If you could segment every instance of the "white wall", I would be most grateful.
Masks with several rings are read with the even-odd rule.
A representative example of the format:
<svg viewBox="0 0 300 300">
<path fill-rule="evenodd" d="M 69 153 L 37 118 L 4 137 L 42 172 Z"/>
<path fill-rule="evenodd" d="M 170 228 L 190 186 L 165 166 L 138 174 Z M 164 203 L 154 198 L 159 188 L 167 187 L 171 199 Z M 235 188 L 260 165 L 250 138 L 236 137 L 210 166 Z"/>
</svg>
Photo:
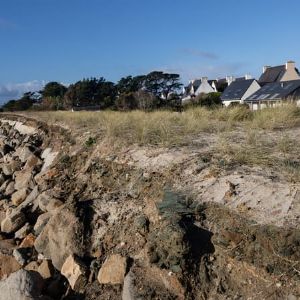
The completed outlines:
<svg viewBox="0 0 300 300">
<path fill-rule="evenodd" d="M 249 96 L 253 94 L 261 88 L 260 85 L 256 82 L 258 81 L 253 81 L 253 82 L 248 89 L 241 99 L 242 101 L 249 97 Z"/>
<path fill-rule="evenodd" d="M 239 100 L 225 100 L 227 101 L 222 101 L 223 105 L 226 107 L 230 105 L 232 103 L 241 103 L 241 101 Z"/>
<path fill-rule="evenodd" d="M 211 93 L 216 91 L 212 88 L 212 87 L 207 81 L 203 81 L 200 85 L 198 89 L 196 90 L 195 95 L 198 95 L 202 93 L 206 94 Z"/>
</svg>

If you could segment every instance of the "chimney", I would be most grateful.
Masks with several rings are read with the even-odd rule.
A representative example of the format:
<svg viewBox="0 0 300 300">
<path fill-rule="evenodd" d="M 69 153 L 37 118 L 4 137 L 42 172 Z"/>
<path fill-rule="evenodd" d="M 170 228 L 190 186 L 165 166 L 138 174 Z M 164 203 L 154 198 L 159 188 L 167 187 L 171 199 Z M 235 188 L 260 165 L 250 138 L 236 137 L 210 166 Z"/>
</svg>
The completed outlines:
<svg viewBox="0 0 300 300">
<path fill-rule="evenodd" d="M 293 61 L 288 61 L 286 64 L 286 70 L 291 70 L 295 69 L 295 62 Z"/>
<path fill-rule="evenodd" d="M 250 74 L 246 74 L 245 76 L 245 80 L 253 79 L 252 78 L 252 76 Z"/>
<path fill-rule="evenodd" d="M 202 77 L 201 80 L 202 84 L 204 82 L 206 82 L 208 81 L 208 77 Z"/>
<path fill-rule="evenodd" d="M 264 66 L 263 69 L 263 73 L 265 73 L 267 69 L 271 67 L 272 66 Z"/>
<path fill-rule="evenodd" d="M 235 82 L 235 78 L 232 76 L 226 76 L 226 80 L 228 84 L 228 87 L 234 80 Z"/>
</svg>

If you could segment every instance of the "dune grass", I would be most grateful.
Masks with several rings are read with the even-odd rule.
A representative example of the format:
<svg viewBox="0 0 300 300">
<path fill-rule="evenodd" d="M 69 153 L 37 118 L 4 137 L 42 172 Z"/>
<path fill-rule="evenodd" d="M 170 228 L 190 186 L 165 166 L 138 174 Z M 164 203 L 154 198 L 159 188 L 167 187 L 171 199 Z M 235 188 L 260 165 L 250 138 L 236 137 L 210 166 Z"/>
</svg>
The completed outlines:
<svg viewBox="0 0 300 300">
<path fill-rule="evenodd" d="M 242 106 L 230 108 L 221 108 L 209 109 L 202 107 L 194 107 L 181 113 L 166 111 L 145 112 L 141 111 L 119 112 L 115 111 L 83 112 L 60 111 L 54 112 L 35 112 L 32 116 L 50 123 L 66 126 L 76 135 L 87 135 L 88 142 L 97 137 L 97 141 L 103 141 L 114 147 L 134 145 L 167 147 L 192 145 L 194 141 L 206 139 L 208 134 L 213 137 L 213 144 L 209 145 L 214 158 L 226 167 L 239 165 L 260 166 L 273 169 L 285 174 L 292 181 L 300 182 L 300 163 L 298 157 L 300 144 L 295 137 L 291 138 L 288 134 L 288 130 L 300 126 L 300 108 L 290 104 L 282 107 L 266 109 L 254 112 Z"/>
<path fill-rule="evenodd" d="M 103 138 L 111 141 L 129 144 L 170 146 L 177 145 L 182 145 L 188 143 L 200 134 L 204 132 L 209 133 L 215 133 L 230 132 L 236 130 L 275 130 L 281 128 L 290 128 L 300 125 L 300 108 L 293 105 L 287 105 L 279 108 L 265 109 L 257 112 L 253 112 L 243 106 L 239 106 L 231 108 L 221 108 L 209 109 L 202 107 L 192 108 L 182 113 L 167 111 L 161 111 L 147 112 L 139 111 L 123 112 L 111 111 L 89 112 L 72 112 L 68 111 L 46 112 L 35 112 L 33 116 L 51 123 L 57 123 L 66 125 L 72 129 L 77 129 L 89 131 L 96 133 Z"/>
</svg>

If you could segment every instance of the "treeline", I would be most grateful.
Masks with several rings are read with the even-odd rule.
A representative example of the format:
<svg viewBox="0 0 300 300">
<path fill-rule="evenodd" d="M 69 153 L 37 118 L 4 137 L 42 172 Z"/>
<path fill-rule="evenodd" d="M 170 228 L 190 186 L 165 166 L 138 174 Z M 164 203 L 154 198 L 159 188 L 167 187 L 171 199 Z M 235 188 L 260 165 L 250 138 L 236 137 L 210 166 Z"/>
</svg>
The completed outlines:
<svg viewBox="0 0 300 300">
<path fill-rule="evenodd" d="M 176 108 L 180 106 L 180 100 L 179 93 L 182 86 L 180 79 L 180 75 L 155 71 L 146 75 L 134 76 L 128 76 L 120 79 L 118 83 L 114 83 L 106 80 L 103 77 L 84 79 L 72 84 L 67 87 L 57 82 L 48 82 L 40 92 L 30 92 L 26 93 L 19 99 L 15 100 L 11 100 L 2 106 L 3 111 L 16 111 L 33 109 L 38 110 L 68 110 L 73 108 L 88 107 L 98 107 L 101 109 L 110 109 L 125 110 L 138 109 L 149 110 L 157 108 L 168 107 Z"/>
</svg>

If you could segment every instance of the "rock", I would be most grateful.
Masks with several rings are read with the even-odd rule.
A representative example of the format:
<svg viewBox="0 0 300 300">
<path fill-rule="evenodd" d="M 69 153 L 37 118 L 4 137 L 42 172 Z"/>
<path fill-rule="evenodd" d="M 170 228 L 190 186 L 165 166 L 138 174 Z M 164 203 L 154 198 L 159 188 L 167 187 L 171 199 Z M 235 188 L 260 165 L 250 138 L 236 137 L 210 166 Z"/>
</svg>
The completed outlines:
<svg viewBox="0 0 300 300">
<path fill-rule="evenodd" d="M 50 167 L 57 156 L 58 154 L 58 152 L 52 152 L 52 149 L 50 148 L 46 148 L 48 149 L 45 149 L 41 156 L 44 161 L 44 163 L 41 172 L 45 171 L 46 170 Z"/>
<path fill-rule="evenodd" d="M 9 163 L 4 164 L 2 165 L 2 169 L 3 173 L 7 176 L 9 176 L 13 175 L 14 172 L 19 170 L 21 166 L 21 165 L 20 161 L 19 161 L 14 160 Z"/>
<path fill-rule="evenodd" d="M 0 254 L 0 280 L 7 277 L 8 276 L 12 273 L 18 271 L 21 267 L 21 266 L 14 257 Z"/>
<path fill-rule="evenodd" d="M 125 277 L 123 286 L 122 295 L 122 300 L 136 300 L 137 298 L 134 291 L 133 280 L 133 278 L 131 272 L 129 272 Z"/>
<path fill-rule="evenodd" d="M 11 198 L 13 205 L 18 206 L 26 199 L 27 193 L 27 189 L 25 188 L 23 188 L 19 190 L 12 194 Z"/>
<path fill-rule="evenodd" d="M 26 248 L 18 248 L 13 250 L 13 255 L 17 262 L 22 266 L 24 266 L 27 262 L 28 259 L 31 255 L 28 249 Z"/>
<path fill-rule="evenodd" d="M 78 286 L 83 285 L 86 280 L 85 276 L 86 272 L 86 267 L 77 259 L 72 255 L 70 255 L 66 260 L 63 265 L 61 269 L 61 274 L 65 276 L 67 279 L 70 285 L 73 290 L 77 289 Z"/>
<path fill-rule="evenodd" d="M 0 150 L 0 151 L 3 156 L 15 150 L 14 149 L 14 148 L 7 144 L 3 144 Z"/>
<path fill-rule="evenodd" d="M 49 192 L 44 192 L 38 196 L 37 201 L 40 209 L 45 212 L 53 212 L 59 207 L 63 205 L 63 204 L 60 200 L 52 198 L 49 194 Z"/>
<path fill-rule="evenodd" d="M 4 193 L 6 196 L 12 195 L 13 194 L 15 190 L 14 186 L 14 182 L 12 180 L 7 186 Z"/>
<path fill-rule="evenodd" d="M 25 224 L 26 220 L 25 216 L 23 212 L 17 210 L 13 210 L 10 214 L 7 215 L 5 219 L 1 222 L 1 231 L 7 233 L 12 233 L 16 231 L 22 227 Z"/>
<path fill-rule="evenodd" d="M 38 197 L 39 193 L 38 186 L 35 186 L 33 189 L 24 201 L 19 205 L 18 209 L 22 209 L 34 203 L 32 202 Z"/>
<path fill-rule="evenodd" d="M 20 248 L 30 248 L 34 247 L 35 237 L 31 232 L 30 234 L 25 237 L 20 245 Z"/>
<path fill-rule="evenodd" d="M 38 236 L 42 231 L 48 222 L 52 215 L 49 213 L 45 213 L 41 215 L 40 215 L 37 220 L 35 225 L 34 226 L 34 231 L 36 236 Z"/>
<path fill-rule="evenodd" d="M 42 295 L 42 291 L 44 286 L 44 282 L 42 278 L 39 273 L 32 271 L 27 271 L 22 269 L 11 274 L 8 278 L 0 282 L 0 288 L 1 292 L 0 296 L 0 300 L 34 300 L 39 299 Z"/>
<path fill-rule="evenodd" d="M 15 238 L 22 239 L 24 239 L 29 232 L 31 231 L 32 227 L 29 223 L 26 223 L 25 225 L 16 232 L 15 233 Z"/>
<path fill-rule="evenodd" d="M 98 276 L 97 278 L 100 284 L 123 284 L 126 271 L 127 263 L 127 259 L 118 254 L 114 254 L 107 258 L 99 271 Z"/>
<path fill-rule="evenodd" d="M 5 182 L 5 178 L 3 174 L 1 172 L 0 177 L 0 186 L 3 186 L 1 185 Z"/>
<path fill-rule="evenodd" d="M 50 260 L 43 260 L 41 264 L 39 266 L 37 271 L 39 272 L 44 279 L 46 279 L 50 278 L 54 275 L 55 271 L 55 270 Z"/>
<path fill-rule="evenodd" d="M 31 170 L 35 168 L 37 166 L 43 165 L 42 164 L 42 162 L 36 155 L 32 154 L 33 155 L 29 156 L 24 167 L 24 169 L 31 169 Z"/>
<path fill-rule="evenodd" d="M 31 170 L 24 170 L 26 169 L 19 171 L 15 172 L 15 189 L 18 190 L 26 188 L 26 189 L 32 185 L 32 175 Z"/>
<path fill-rule="evenodd" d="M 34 271 L 38 272 L 39 265 L 36 261 L 32 261 L 30 262 L 26 265 L 24 269 L 28 271 Z"/>
<path fill-rule="evenodd" d="M 25 163 L 32 155 L 34 155 L 31 150 L 27 147 L 26 146 L 24 147 L 20 147 L 16 149 L 15 155 L 18 156 L 21 161 L 21 162 Z"/>
<path fill-rule="evenodd" d="M 14 239 L 3 239 L 5 240 L 0 240 L 0 252 L 3 254 L 12 254 L 13 251 L 17 246 Z"/>
<path fill-rule="evenodd" d="M 17 130 L 20 134 L 25 135 L 32 135 L 36 133 L 37 133 L 37 129 L 31 126 L 25 125 L 21 122 L 17 121 L 16 122 L 14 126 L 15 130 Z"/>
<path fill-rule="evenodd" d="M 0 188 L 0 192 L 3 192 L 1 193 L 5 192 L 5 191 L 7 187 L 10 182 L 10 180 L 5 180 L 7 181 L 4 181 Z"/>
<path fill-rule="evenodd" d="M 65 206 L 54 215 L 50 219 L 47 224 L 37 238 L 35 242 L 35 247 L 38 252 L 44 254 L 46 257 L 51 259 L 53 264 L 56 269 L 60 270 L 67 257 L 72 254 L 82 257 L 84 256 L 86 246 L 83 239 L 84 235 L 84 223 L 77 217 L 78 213 L 77 209 L 70 204 L 69 206 Z"/>
<path fill-rule="evenodd" d="M 5 211 L 1 210 L 0 211 L 0 225 L 2 221 L 6 218 L 6 215 Z"/>
</svg>

